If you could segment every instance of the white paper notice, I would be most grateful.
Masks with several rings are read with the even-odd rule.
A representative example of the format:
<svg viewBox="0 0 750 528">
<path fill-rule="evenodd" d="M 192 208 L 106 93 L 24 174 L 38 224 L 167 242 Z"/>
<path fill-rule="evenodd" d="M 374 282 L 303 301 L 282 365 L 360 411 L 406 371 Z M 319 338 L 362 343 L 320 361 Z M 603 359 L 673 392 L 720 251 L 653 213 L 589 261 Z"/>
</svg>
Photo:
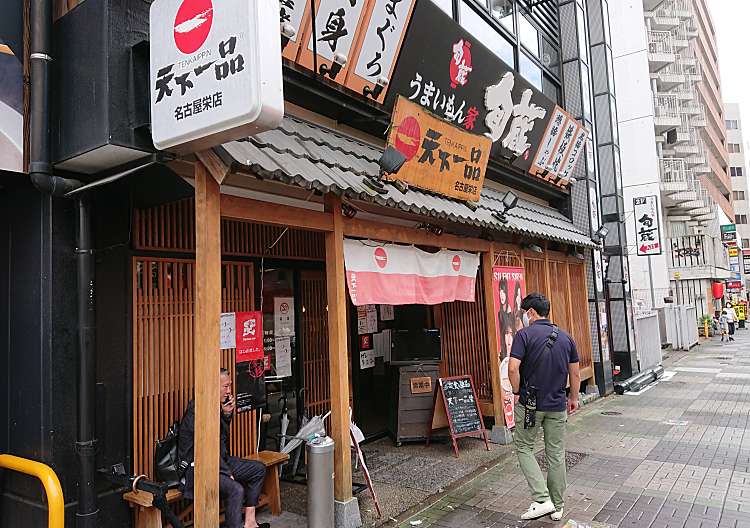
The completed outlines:
<svg viewBox="0 0 750 528">
<path fill-rule="evenodd" d="M 374 350 L 369 350 L 365 351 L 360 351 L 360 369 L 364 369 L 373 368 L 375 365 L 375 357 Z"/>
<path fill-rule="evenodd" d="M 395 319 L 394 313 L 394 309 L 393 305 L 380 305 L 380 312 L 381 320 L 386 321 L 391 321 Z"/>
<path fill-rule="evenodd" d="M 367 305 L 367 333 L 376 333 L 378 330 L 378 326 L 377 305 Z"/>
<path fill-rule="evenodd" d="M 274 297 L 274 325 L 275 337 L 289 337 L 295 335 L 294 324 L 294 299 L 290 297 Z"/>
<path fill-rule="evenodd" d="M 373 340 L 374 349 L 376 358 L 381 357 L 386 361 L 390 361 L 391 337 L 391 331 L 387 329 L 382 332 L 374 335 Z"/>
<path fill-rule="evenodd" d="M 236 347 L 235 319 L 235 315 L 234 311 L 229 313 L 222 313 L 220 317 L 220 349 L 231 349 Z"/>
<path fill-rule="evenodd" d="M 276 375 L 280 377 L 288 377 L 292 375 L 291 343 L 290 337 L 281 337 L 276 339 L 275 345 Z"/>
<path fill-rule="evenodd" d="M 367 334 L 367 306 L 357 306 L 357 325 L 358 335 Z"/>
</svg>

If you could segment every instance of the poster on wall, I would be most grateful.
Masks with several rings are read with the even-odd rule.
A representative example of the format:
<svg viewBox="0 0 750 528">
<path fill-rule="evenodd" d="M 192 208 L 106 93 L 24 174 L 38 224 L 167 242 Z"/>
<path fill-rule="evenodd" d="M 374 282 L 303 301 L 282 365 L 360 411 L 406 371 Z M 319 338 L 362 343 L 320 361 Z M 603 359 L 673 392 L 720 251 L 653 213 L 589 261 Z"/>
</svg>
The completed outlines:
<svg viewBox="0 0 750 528">
<path fill-rule="evenodd" d="M 262 318 L 262 313 L 258 311 L 252 312 L 237 312 L 235 317 L 236 319 L 236 363 L 252 360 L 262 359 L 264 354 L 263 341 Z"/>
<path fill-rule="evenodd" d="M 235 351 L 236 408 L 239 413 L 263 406 L 266 402 L 265 379 L 265 356 L 264 352 L 263 315 L 259 310 L 251 312 L 236 312 L 235 319 L 236 353 Z"/>
<path fill-rule="evenodd" d="M 600 334 L 601 357 L 603 362 L 606 362 L 610 360 L 610 356 L 608 328 L 608 321 L 606 305 L 605 301 L 599 301 L 598 306 L 599 316 Z"/>
<path fill-rule="evenodd" d="M 662 255 L 662 250 L 659 221 L 658 201 L 656 196 L 646 196 L 644 197 L 634 197 L 633 202 L 637 242 L 636 244 L 638 256 Z"/>
<path fill-rule="evenodd" d="M 274 297 L 274 327 L 275 337 L 290 337 L 295 335 L 294 299 L 291 297 Z"/>
<path fill-rule="evenodd" d="M 235 312 L 230 312 L 228 313 L 222 313 L 220 317 L 220 349 L 229 349 L 236 348 L 236 327 Z"/>
<path fill-rule="evenodd" d="M 520 267 L 496 266 L 493 270 L 493 292 L 494 306 L 497 311 L 496 331 L 500 368 L 503 408 L 506 427 L 511 430 L 515 427 L 514 412 L 514 401 L 508 371 L 509 357 L 513 341 L 518 330 L 523 327 L 521 303 L 526 294 L 524 269 Z"/>
</svg>

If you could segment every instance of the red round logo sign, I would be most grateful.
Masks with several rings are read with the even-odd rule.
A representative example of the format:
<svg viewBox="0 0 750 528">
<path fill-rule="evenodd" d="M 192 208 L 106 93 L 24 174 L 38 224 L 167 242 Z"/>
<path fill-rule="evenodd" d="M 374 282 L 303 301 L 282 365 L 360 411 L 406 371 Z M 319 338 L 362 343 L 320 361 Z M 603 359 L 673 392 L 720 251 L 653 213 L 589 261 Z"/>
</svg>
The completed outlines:
<svg viewBox="0 0 750 528">
<path fill-rule="evenodd" d="M 212 26 L 213 12 L 213 6 L 211 0 L 184 0 L 177 12 L 174 23 L 174 39 L 177 47 L 183 54 L 189 54 L 198 50 L 205 42 L 210 32 Z"/>
<path fill-rule="evenodd" d="M 461 266 L 461 260 L 459 256 L 455 255 L 452 261 L 452 268 L 457 272 L 460 270 Z"/>
<path fill-rule="evenodd" d="M 387 264 L 388 259 L 387 254 L 384 248 L 378 247 L 374 252 L 374 258 L 376 263 L 379 268 L 384 269 Z"/>
<path fill-rule="evenodd" d="M 450 73 L 451 87 L 454 89 L 459 86 L 465 86 L 469 81 L 469 75 L 473 69 L 471 53 L 471 42 L 461 39 L 452 45 L 452 59 L 450 65 Z"/>
<path fill-rule="evenodd" d="M 396 149 L 406 156 L 407 160 L 411 160 L 417 153 L 421 136 L 421 130 L 418 121 L 412 116 L 407 116 L 400 123 L 396 131 L 395 145 Z"/>
</svg>

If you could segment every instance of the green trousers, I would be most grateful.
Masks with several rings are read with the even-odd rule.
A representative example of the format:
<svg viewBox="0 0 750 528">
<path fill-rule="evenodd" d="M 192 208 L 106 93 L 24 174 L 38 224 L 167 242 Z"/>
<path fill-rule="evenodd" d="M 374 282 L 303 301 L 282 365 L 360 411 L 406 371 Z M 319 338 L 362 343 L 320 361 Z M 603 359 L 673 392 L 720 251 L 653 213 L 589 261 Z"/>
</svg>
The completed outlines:
<svg viewBox="0 0 750 528">
<path fill-rule="evenodd" d="M 564 493 L 567 485 L 566 476 L 565 453 L 565 433 L 567 418 L 567 412 L 536 412 L 536 425 L 528 430 L 524 428 L 525 407 L 518 403 L 515 407 L 515 420 L 514 441 L 521 469 L 527 481 L 534 501 L 540 503 L 551 500 L 559 512 L 564 505 Z M 540 430 L 544 430 L 544 440 L 546 461 L 548 469 L 546 481 L 534 454 L 534 449 Z"/>
</svg>

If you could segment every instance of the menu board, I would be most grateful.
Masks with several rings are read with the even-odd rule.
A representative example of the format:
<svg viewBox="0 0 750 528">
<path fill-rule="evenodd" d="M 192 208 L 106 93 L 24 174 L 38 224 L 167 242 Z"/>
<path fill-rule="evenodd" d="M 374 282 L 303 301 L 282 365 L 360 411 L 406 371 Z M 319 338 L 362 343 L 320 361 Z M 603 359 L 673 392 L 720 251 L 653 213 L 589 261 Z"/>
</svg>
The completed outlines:
<svg viewBox="0 0 750 528">
<path fill-rule="evenodd" d="M 477 435 L 483 437 L 487 450 L 489 450 L 486 433 L 479 405 L 471 376 L 458 376 L 438 379 L 438 388 L 435 394 L 435 399 L 432 422 L 427 442 L 428 446 L 432 431 L 446 427 L 449 429 L 455 456 L 458 457 L 458 450 L 456 439 L 461 437 Z"/>
</svg>

